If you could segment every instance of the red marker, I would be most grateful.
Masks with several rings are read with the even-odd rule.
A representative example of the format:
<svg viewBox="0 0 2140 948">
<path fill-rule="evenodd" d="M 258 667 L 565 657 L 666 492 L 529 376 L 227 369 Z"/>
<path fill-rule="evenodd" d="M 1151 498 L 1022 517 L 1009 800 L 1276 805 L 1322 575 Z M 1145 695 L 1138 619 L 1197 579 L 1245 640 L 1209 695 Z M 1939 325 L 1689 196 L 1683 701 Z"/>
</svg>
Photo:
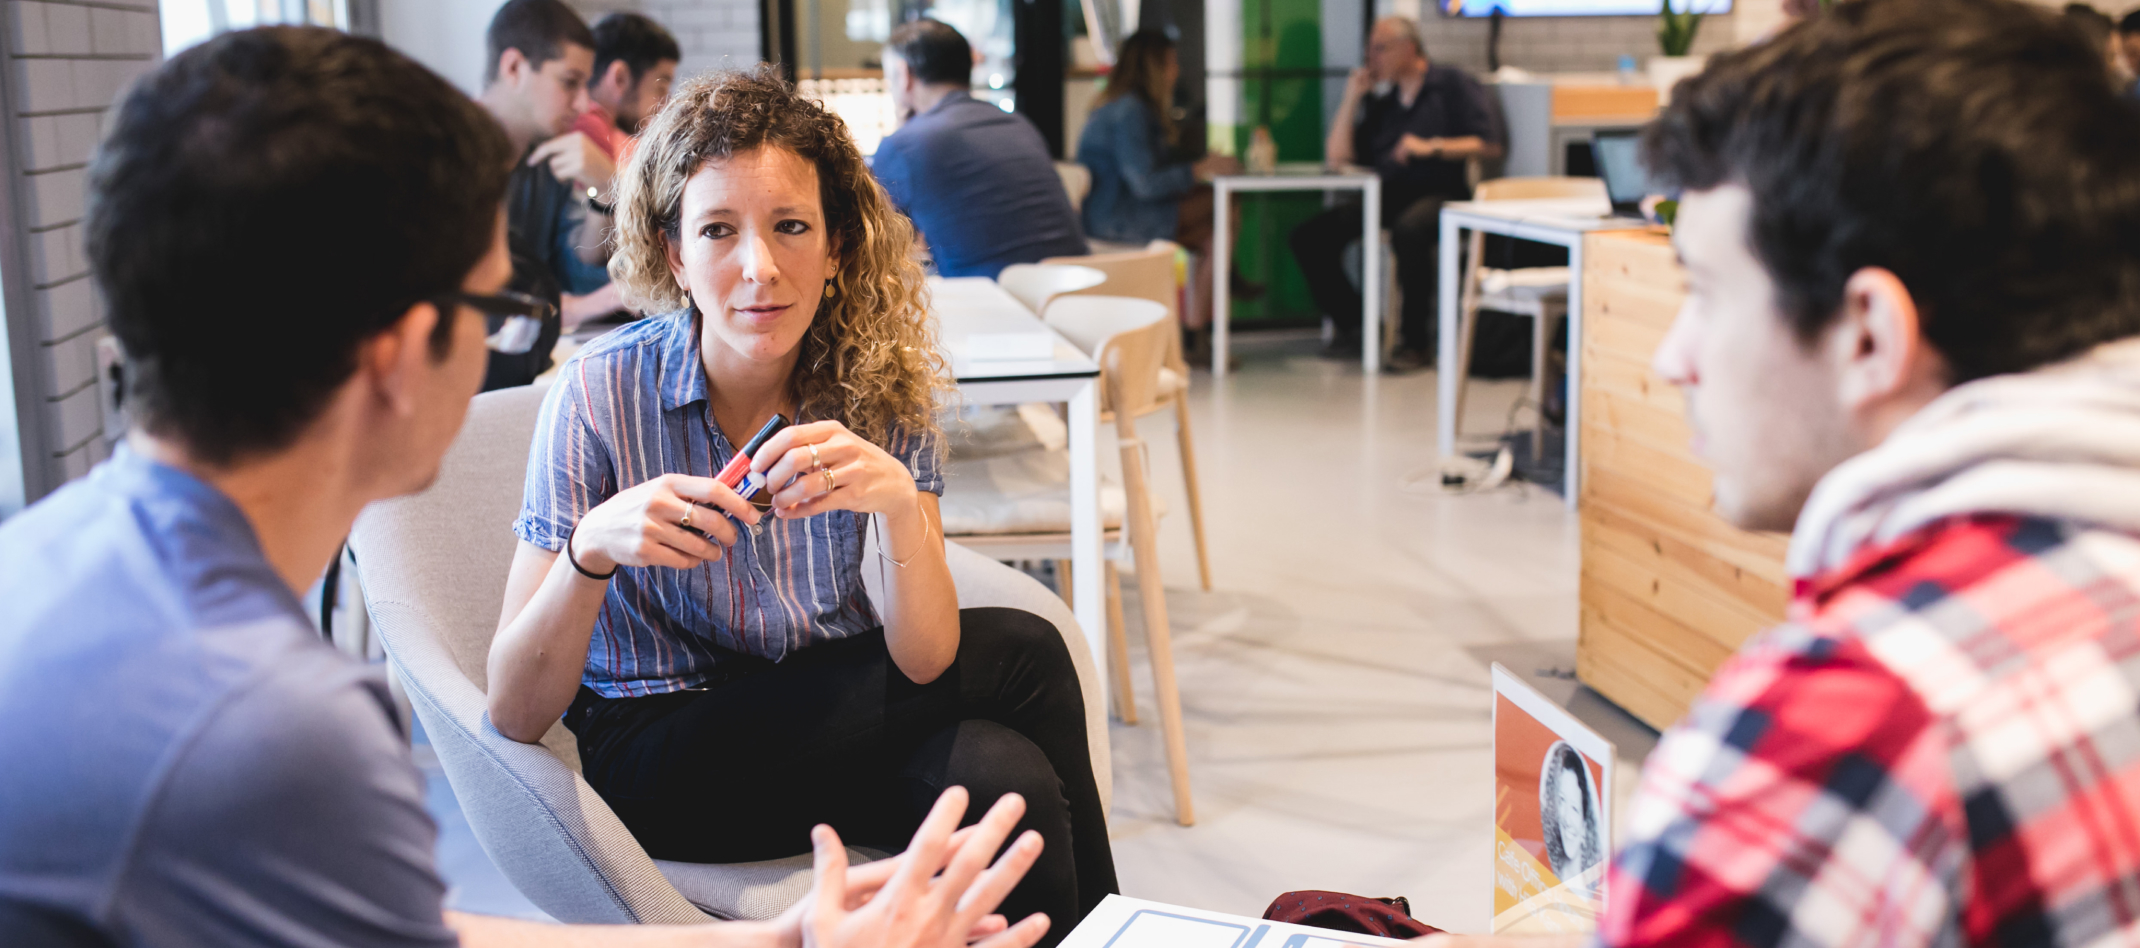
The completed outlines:
<svg viewBox="0 0 2140 948">
<path fill-rule="evenodd" d="M 746 499 L 765 488 L 763 476 L 750 471 L 753 455 L 762 448 L 769 439 L 790 423 L 784 416 L 776 413 L 737 453 L 727 465 L 714 478 Z M 746 480 L 750 481 L 747 490 L 739 489 L 746 486 Z"/>
</svg>

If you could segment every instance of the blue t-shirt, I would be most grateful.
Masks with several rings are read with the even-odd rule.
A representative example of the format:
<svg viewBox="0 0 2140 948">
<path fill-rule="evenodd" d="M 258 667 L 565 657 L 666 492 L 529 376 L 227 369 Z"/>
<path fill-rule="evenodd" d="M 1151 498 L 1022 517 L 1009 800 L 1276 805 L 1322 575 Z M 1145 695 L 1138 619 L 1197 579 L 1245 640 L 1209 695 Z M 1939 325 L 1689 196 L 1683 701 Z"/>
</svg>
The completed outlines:
<svg viewBox="0 0 2140 948">
<path fill-rule="evenodd" d="M 208 483 L 122 449 L 111 460 L 0 526 L 0 926 L 31 929 L 39 940 L 157 946 L 436 946 L 456 943 L 442 916 L 443 885 L 433 869 L 434 825 L 423 808 L 422 779 L 407 753 L 382 673 L 326 645 L 263 554 L 247 518 Z"/>
<path fill-rule="evenodd" d="M 1036 263 L 1048 257 L 1086 255 L 1089 250 L 1045 142 L 1030 122 L 955 90 L 927 112 L 916 116 L 880 143 L 871 168 L 897 207 L 911 217 L 931 250 L 939 273 L 945 277 L 995 276 L 1010 263 Z"/>
</svg>

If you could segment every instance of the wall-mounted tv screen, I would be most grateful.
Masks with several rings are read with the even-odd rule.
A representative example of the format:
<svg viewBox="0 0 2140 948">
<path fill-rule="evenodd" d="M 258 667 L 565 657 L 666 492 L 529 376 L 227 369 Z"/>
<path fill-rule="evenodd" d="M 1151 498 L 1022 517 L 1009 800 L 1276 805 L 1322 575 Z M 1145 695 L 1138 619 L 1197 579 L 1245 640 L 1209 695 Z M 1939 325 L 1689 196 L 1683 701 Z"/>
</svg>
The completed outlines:
<svg viewBox="0 0 2140 948">
<path fill-rule="evenodd" d="M 1440 0 L 1443 12 L 1450 16 L 1487 17 L 1498 7 L 1505 16 L 1518 17 L 1605 16 L 1653 16 L 1660 12 L 1663 0 Z M 1696 10 L 1706 13 L 1725 13 L 1731 10 L 1731 0 L 1692 0 Z M 1689 0 L 1673 0 L 1672 6 L 1675 11 L 1685 11 Z"/>
</svg>

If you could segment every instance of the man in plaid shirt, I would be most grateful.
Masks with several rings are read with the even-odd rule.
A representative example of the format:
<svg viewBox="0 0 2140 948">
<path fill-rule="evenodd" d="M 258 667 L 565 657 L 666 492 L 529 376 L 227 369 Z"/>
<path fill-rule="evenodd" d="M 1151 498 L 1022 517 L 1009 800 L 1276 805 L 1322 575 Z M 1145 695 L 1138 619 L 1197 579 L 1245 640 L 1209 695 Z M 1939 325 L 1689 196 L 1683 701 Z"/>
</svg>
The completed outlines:
<svg viewBox="0 0 2140 948">
<path fill-rule="evenodd" d="M 2103 945 L 2140 943 L 2140 338 L 2140 118 L 2111 91 L 2100 54 L 2046 11 L 2009 0 L 1846 0 L 1764 45 L 1716 58 L 1704 74 L 1680 84 L 1644 142 L 1650 169 L 1684 189 L 1673 238 L 1687 269 L 1689 297 L 1653 366 L 1686 394 L 1697 450 L 1714 469 L 1717 510 L 1746 529 L 1793 529 L 1788 565 L 1798 584 L 1788 623 L 1748 641 L 1648 760 L 1608 882 L 1598 940 L 1613 946 Z"/>
</svg>

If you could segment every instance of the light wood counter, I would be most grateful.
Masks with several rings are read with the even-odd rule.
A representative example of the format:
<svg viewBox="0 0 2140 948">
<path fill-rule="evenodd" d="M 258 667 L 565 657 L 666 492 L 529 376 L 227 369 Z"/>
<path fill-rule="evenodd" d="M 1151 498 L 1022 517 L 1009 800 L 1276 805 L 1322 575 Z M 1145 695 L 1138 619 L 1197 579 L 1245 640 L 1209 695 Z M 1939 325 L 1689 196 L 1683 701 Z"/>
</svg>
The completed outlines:
<svg viewBox="0 0 2140 948">
<path fill-rule="evenodd" d="M 1609 231 L 1589 235 L 1584 249 L 1581 402 L 1581 601 L 1577 672 L 1582 681 L 1660 730 L 1682 715 L 1716 669 L 1748 636 L 1781 620 L 1791 587 L 1782 566 L 1786 537 L 1737 530 L 1712 512 L 1711 472 L 1691 452 L 1682 394 L 1648 369 L 1651 355 L 1666 333 L 1684 298 L 1684 279 L 1665 235 L 1646 231 Z"/>
</svg>

